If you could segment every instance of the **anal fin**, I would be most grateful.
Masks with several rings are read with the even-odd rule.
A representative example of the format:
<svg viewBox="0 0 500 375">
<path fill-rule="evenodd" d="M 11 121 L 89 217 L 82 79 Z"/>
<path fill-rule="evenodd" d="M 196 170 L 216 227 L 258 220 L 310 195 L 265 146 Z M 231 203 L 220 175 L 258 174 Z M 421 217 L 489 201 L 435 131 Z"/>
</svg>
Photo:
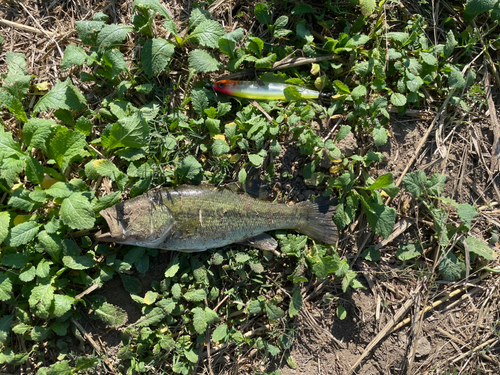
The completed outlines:
<svg viewBox="0 0 500 375">
<path fill-rule="evenodd" d="M 240 244 L 249 246 L 257 248 L 261 250 L 274 250 L 277 248 L 278 244 L 276 240 L 272 237 L 265 233 L 263 233 L 256 236 L 252 237 L 251 237 L 243 241 L 237 242 Z"/>
</svg>

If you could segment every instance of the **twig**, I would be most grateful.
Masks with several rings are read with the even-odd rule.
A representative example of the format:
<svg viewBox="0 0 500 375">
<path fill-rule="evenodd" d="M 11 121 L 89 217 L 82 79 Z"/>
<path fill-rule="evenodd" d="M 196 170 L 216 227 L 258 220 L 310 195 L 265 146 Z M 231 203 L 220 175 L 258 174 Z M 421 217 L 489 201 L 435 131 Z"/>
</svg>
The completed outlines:
<svg viewBox="0 0 500 375">
<path fill-rule="evenodd" d="M 89 294 L 95 290 L 99 288 L 99 284 L 94 284 L 76 296 L 75 295 L 75 299 L 80 299 L 84 296 L 88 294 Z"/>
<path fill-rule="evenodd" d="M 493 343 L 492 347 L 493 346 L 498 342 L 498 339 L 497 338 L 493 338 L 487 341 L 464 353 L 453 360 L 452 363 L 455 363 L 474 352 L 478 351 L 486 346 L 487 346 Z"/>
<path fill-rule="evenodd" d="M 360 357 L 347 373 L 347 375 L 352 374 L 355 370 L 361 363 L 370 353 L 373 348 L 389 333 L 393 327 L 407 312 L 413 304 L 415 299 L 419 294 L 423 284 L 422 281 L 415 289 L 411 296 L 403 305 L 389 322 L 377 335 L 370 343 L 365 349 L 363 353 Z"/>
<path fill-rule="evenodd" d="M 477 283 L 485 278 L 490 274 L 486 273 L 480 276 L 480 277 L 465 284 L 461 287 L 451 292 L 447 295 L 436 301 L 431 305 L 426 307 L 422 310 L 420 312 L 417 318 L 418 319 L 423 315 L 436 307 L 461 293 L 465 291 L 468 285 Z M 407 318 L 398 324 L 392 328 L 391 333 L 396 331 L 410 322 L 412 318 Z"/>
<path fill-rule="evenodd" d="M 453 341 L 460 345 L 464 347 L 470 347 L 470 345 L 459 338 L 448 332 L 438 326 L 437 329 L 438 331 Z M 500 362 L 494 358 L 480 352 L 480 356 L 485 359 L 499 366 L 500 366 Z"/>
<path fill-rule="evenodd" d="M 21 24 L 11 21 L 3 19 L 0 19 L 0 24 L 9 27 L 11 27 L 25 31 L 35 33 L 41 35 L 49 36 L 51 37 L 56 35 L 58 33 L 38 29 L 33 27 Z"/>
<path fill-rule="evenodd" d="M 93 339 L 91 336 L 83 327 L 78 321 L 73 318 L 70 318 L 71 322 L 75 325 L 82 334 L 88 341 L 99 355 L 104 354 L 106 354 L 105 350 L 100 347 Z M 114 374 L 116 371 L 113 366 L 107 358 L 104 358 L 104 362 Z"/>
<path fill-rule="evenodd" d="M 499 143 L 500 137 L 500 125 L 497 118 L 495 104 L 493 100 L 492 93 L 492 88 L 490 82 L 490 75 L 486 68 L 485 77 L 485 92 L 487 100 L 491 123 L 493 130 L 494 140 L 491 154 L 490 167 L 491 171 L 495 172 L 499 170 L 500 154 L 500 147 Z"/>
</svg>

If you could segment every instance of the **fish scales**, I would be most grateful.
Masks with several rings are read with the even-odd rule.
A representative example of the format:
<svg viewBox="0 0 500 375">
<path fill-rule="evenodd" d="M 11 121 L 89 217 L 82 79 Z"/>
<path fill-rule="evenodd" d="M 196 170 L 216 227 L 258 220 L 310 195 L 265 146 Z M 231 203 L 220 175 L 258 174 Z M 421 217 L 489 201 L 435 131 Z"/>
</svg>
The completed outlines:
<svg viewBox="0 0 500 375">
<path fill-rule="evenodd" d="M 209 185 L 196 187 L 190 186 L 180 186 L 174 189 L 153 190 L 133 199 L 118 204 L 100 212 L 110 226 L 110 233 L 96 234 L 97 239 L 169 250 L 186 251 L 200 251 L 245 241 L 270 230 L 285 229 L 293 229 L 332 244 L 337 238 L 337 232 L 331 219 L 334 211 L 330 201 L 320 205 L 312 202 L 290 205 L 266 202 L 254 199 L 245 194 L 238 194 L 227 188 L 216 188 Z"/>
<path fill-rule="evenodd" d="M 259 201 L 242 194 L 236 194 L 226 189 L 200 189 L 199 194 L 182 195 L 182 190 L 177 193 L 166 192 L 162 193 L 164 201 L 171 202 L 169 206 L 177 223 L 175 231 L 165 239 L 164 243 L 170 250 L 190 249 L 205 248 L 218 247 L 233 243 L 242 241 L 247 238 L 252 237 L 269 230 L 292 228 L 297 227 L 302 221 L 296 206 L 289 206 Z"/>
</svg>

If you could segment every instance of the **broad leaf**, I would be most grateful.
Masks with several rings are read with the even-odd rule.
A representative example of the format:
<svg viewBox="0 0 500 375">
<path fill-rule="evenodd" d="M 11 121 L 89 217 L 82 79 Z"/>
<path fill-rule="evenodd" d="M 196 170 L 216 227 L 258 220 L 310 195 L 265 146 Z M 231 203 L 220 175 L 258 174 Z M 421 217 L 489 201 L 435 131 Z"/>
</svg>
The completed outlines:
<svg viewBox="0 0 500 375">
<path fill-rule="evenodd" d="M 203 50 L 196 49 L 191 52 L 188 57 L 189 65 L 190 69 L 192 69 L 196 72 L 202 73 L 206 73 L 216 71 L 220 69 L 221 65 L 218 60 L 209 53 Z"/>
<path fill-rule="evenodd" d="M 119 147 L 124 147 L 139 148 L 146 144 L 149 133 L 149 128 L 147 123 L 143 117 L 141 112 L 137 111 L 133 115 L 120 119 L 116 124 L 115 122 L 108 131 L 105 131 L 102 137 L 102 144 L 108 149 L 113 149 Z"/>
<path fill-rule="evenodd" d="M 61 127 L 56 135 L 50 143 L 49 150 L 51 156 L 57 163 L 61 172 L 64 172 L 71 162 L 88 155 L 84 148 L 87 147 L 87 143 L 85 139 L 85 135 L 79 132 L 74 131 L 64 127 Z"/>
<path fill-rule="evenodd" d="M 63 223 L 73 229 L 89 229 L 93 227 L 95 222 L 94 212 L 91 204 L 86 197 L 79 193 L 74 193 L 64 200 L 61 206 L 59 214 Z"/>
<path fill-rule="evenodd" d="M 144 44 L 141 55 L 141 59 L 145 73 L 149 76 L 153 76 L 158 75 L 161 71 L 167 67 L 173 56 L 175 51 L 175 45 L 167 40 L 161 39 L 150 39 Z"/>
<path fill-rule="evenodd" d="M 39 230 L 39 226 L 37 222 L 33 221 L 29 221 L 20 224 L 12 228 L 9 234 L 6 239 L 7 245 L 13 247 L 18 247 L 26 244 L 32 240 L 35 237 Z"/>
<path fill-rule="evenodd" d="M 85 108 L 87 103 L 85 98 L 72 83 L 69 77 L 65 82 L 60 81 L 44 96 L 38 101 L 33 110 L 33 115 L 41 111 L 47 111 L 51 109 L 82 110 L 81 109 Z"/>
<path fill-rule="evenodd" d="M 103 27 L 100 31 L 97 37 L 97 46 L 104 49 L 120 45 L 125 39 L 127 35 L 127 33 L 133 31 L 133 27 L 128 26 L 120 24 L 111 24 Z"/>
</svg>

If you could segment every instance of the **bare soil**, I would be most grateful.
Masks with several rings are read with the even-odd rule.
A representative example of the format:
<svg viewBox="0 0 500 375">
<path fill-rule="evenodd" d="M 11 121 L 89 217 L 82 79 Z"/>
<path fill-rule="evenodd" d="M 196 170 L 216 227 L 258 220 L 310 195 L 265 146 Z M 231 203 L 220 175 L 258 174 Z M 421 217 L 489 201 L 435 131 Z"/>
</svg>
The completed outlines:
<svg viewBox="0 0 500 375">
<path fill-rule="evenodd" d="M 498 274 L 471 274 L 468 281 L 456 283 L 436 282 L 432 268 L 435 255 L 431 252 L 411 268 L 397 259 L 395 255 L 399 243 L 413 241 L 432 234 L 433 225 L 429 218 L 419 216 L 419 209 L 409 194 L 401 192 L 391 204 L 399 212 L 398 221 L 406 218 L 419 219 L 390 242 L 372 235 L 361 216 L 345 232 L 339 250 L 348 260 L 366 289 L 351 290 L 343 294 L 338 280 L 330 279 L 323 283 L 314 282 L 307 286 L 309 292 L 305 306 L 295 320 L 296 336 L 290 353 L 296 364 L 296 369 L 289 366 L 284 356 L 263 362 L 251 348 L 237 355 L 230 349 L 213 354 L 212 371 L 216 374 L 249 374 L 279 370 L 283 375 L 302 374 L 348 374 L 358 359 L 365 355 L 363 360 L 353 371 L 358 374 L 499 374 L 500 362 L 499 326 L 500 316 Z M 445 195 L 461 203 L 468 203 L 480 208 L 482 215 L 475 221 L 474 234 L 487 241 L 493 228 L 499 227 L 498 171 L 490 168 L 494 137 L 494 130 L 485 99 L 481 97 L 469 112 L 448 106 L 436 122 L 442 102 L 428 101 L 425 108 L 407 112 L 412 116 L 392 114 L 390 126 L 391 136 L 388 144 L 378 150 L 384 154 L 386 161 L 372 168 L 373 177 L 392 172 L 396 181 L 409 171 L 422 170 L 427 174 L 442 173 L 448 177 Z M 64 48 L 76 40 L 75 21 L 89 19 L 97 12 L 106 12 L 114 22 L 131 23 L 131 3 L 103 2 L 90 0 L 23 2 L 5 1 L 0 4 L 0 19 L 11 21 L 10 26 L 0 22 L 0 33 L 5 39 L 0 57 L 0 73 L 6 73 L 5 52 L 26 52 L 29 73 L 36 74 L 35 83 L 47 82 L 52 85 L 69 73 L 61 73 L 59 68 Z M 276 160 L 277 187 L 288 200 L 300 201 L 321 192 L 322 186 L 308 186 L 299 172 L 306 160 L 294 143 L 290 141 Z M 210 8 L 213 16 L 224 23 L 228 30 L 241 27 L 257 35 L 266 31 L 256 25 L 252 15 L 256 1 L 228 1 L 216 1 Z M 123 288 L 120 278 L 116 277 L 105 285 L 101 293 L 112 303 L 124 309 L 128 315 L 127 324 L 134 324 L 142 313 Z M 81 323 L 88 332 L 102 343 L 112 364 L 117 363 L 116 354 L 121 346 L 120 331 L 108 331 L 97 322 L 83 317 Z M 144 294 L 150 287 L 153 280 L 160 280 L 172 255 L 162 252 L 151 272 L 141 279 Z M 345 154 L 360 154 L 373 147 L 368 139 L 349 137 L 338 145 Z M 176 0 L 168 2 L 167 7 L 180 26 L 190 14 L 190 3 Z M 382 258 L 374 263 L 359 257 L 365 248 L 381 244 Z M 75 355 L 92 352 L 92 346 L 85 342 L 81 344 L 75 339 Z M 102 98 L 81 87 L 96 108 Z M 340 304 L 347 310 L 346 318 L 341 320 L 335 311 Z M 210 373 L 206 361 L 198 367 L 198 374 Z M 493 86 L 493 99 L 498 113 L 498 90 Z M 424 308 L 440 300 L 444 301 L 422 315 Z M 393 332 L 392 327 L 406 318 L 410 320 Z M 322 136 L 327 136 L 330 129 L 319 123 Z M 3 112 L 2 117 L 8 129 L 12 120 Z M 414 4 L 407 8 L 410 12 L 415 10 Z M 283 177 L 285 171 L 294 178 Z M 390 329 L 381 335 L 387 325 Z"/>
</svg>

